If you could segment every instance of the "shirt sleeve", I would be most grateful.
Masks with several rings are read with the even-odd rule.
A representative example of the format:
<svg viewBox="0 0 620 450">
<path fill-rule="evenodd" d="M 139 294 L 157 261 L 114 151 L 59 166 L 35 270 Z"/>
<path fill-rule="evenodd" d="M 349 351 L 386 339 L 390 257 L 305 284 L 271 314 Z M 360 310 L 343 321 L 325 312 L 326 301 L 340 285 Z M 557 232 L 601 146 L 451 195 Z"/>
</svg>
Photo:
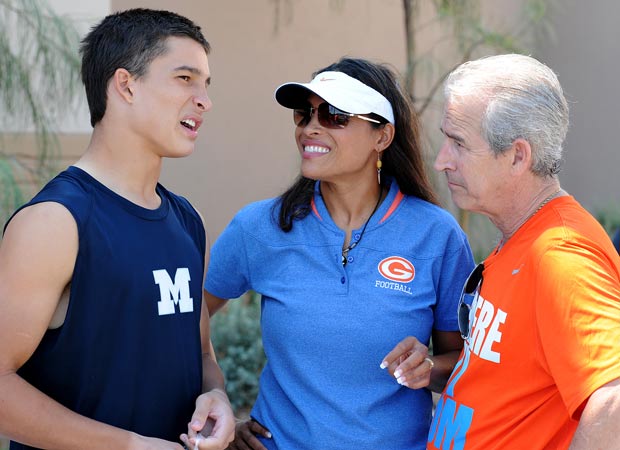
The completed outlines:
<svg viewBox="0 0 620 450">
<path fill-rule="evenodd" d="M 608 382 L 620 377 L 620 286 L 618 268 L 608 256 L 593 244 L 581 245 L 572 242 L 559 245 L 544 253 L 539 264 L 536 291 L 536 318 L 543 350 L 551 374 L 572 417 L 578 419 L 585 402 L 594 391 Z"/>
<path fill-rule="evenodd" d="M 207 274 L 205 281 L 204 288 L 211 294 L 224 299 L 236 298 L 251 289 L 250 277 L 245 235 L 239 213 L 225 229 L 212 246 Z"/>
<path fill-rule="evenodd" d="M 473 256 L 466 235 L 460 230 L 455 230 L 449 240 L 443 260 L 440 268 L 438 288 L 438 295 L 434 313 L 434 329 L 442 331 L 458 331 L 458 315 L 457 311 L 459 299 L 464 283 L 474 267 L 474 263 Z"/>
</svg>

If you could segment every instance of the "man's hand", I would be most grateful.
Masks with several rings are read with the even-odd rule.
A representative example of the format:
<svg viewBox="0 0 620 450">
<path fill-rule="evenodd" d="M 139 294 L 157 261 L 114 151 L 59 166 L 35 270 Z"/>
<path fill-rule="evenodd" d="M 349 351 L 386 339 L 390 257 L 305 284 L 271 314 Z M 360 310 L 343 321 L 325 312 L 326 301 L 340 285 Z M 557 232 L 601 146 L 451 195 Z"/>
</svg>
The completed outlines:
<svg viewBox="0 0 620 450">
<path fill-rule="evenodd" d="M 188 425 L 188 433 L 181 435 L 181 440 L 189 449 L 212 450 L 224 450 L 234 438 L 235 426 L 235 419 L 227 396 L 221 389 L 214 389 L 199 396 L 196 402 L 196 408 L 192 417 L 191 421 Z"/>
<path fill-rule="evenodd" d="M 266 438 L 270 439 L 272 436 L 269 430 L 253 419 L 237 423 L 235 438 L 228 448 L 228 450 L 267 450 L 256 437 L 256 435 L 261 435 Z"/>
<path fill-rule="evenodd" d="M 386 355 L 381 364 L 381 368 L 388 368 L 390 374 L 394 376 L 399 384 L 414 389 L 423 388 L 429 386 L 431 373 L 434 363 L 428 354 L 428 348 L 417 340 L 415 337 L 409 336 L 396 345 L 395 348 Z"/>
</svg>

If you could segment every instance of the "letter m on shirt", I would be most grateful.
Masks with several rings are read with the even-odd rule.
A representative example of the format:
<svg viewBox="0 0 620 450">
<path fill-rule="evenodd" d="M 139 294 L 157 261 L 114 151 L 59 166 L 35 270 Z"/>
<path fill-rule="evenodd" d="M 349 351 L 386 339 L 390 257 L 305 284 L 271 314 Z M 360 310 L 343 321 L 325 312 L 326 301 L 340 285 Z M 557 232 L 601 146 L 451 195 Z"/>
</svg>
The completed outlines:
<svg viewBox="0 0 620 450">
<path fill-rule="evenodd" d="M 470 427 L 473 416 L 474 410 L 464 405 L 458 406 L 454 400 L 444 394 L 438 403 L 429 434 L 428 443 L 432 442 L 436 448 L 444 450 L 461 450 L 465 448 L 466 440 L 466 434 Z"/>
<path fill-rule="evenodd" d="M 160 316 L 167 315 L 175 313 L 175 305 L 178 305 L 180 313 L 193 312 L 193 300 L 190 296 L 189 281 L 191 280 L 188 268 L 178 268 L 175 274 L 174 283 L 166 270 L 154 270 L 153 274 L 155 282 L 159 287 L 160 293 L 160 299 L 158 302 L 158 312 Z"/>
</svg>

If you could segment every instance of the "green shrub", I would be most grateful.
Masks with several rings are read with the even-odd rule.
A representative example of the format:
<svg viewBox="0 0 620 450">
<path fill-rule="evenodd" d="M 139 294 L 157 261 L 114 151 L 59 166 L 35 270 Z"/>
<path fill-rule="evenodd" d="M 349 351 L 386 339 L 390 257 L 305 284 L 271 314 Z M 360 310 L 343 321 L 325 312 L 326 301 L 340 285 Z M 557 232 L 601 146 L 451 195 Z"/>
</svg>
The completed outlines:
<svg viewBox="0 0 620 450">
<path fill-rule="evenodd" d="M 612 235 L 620 225 L 620 204 L 610 204 L 606 206 L 598 208 L 594 215 L 608 233 L 608 234 Z"/>
<path fill-rule="evenodd" d="M 211 336 L 217 359 L 226 379 L 227 392 L 234 410 L 238 417 L 244 417 L 252 406 L 257 396 L 259 375 L 264 365 L 265 361 L 260 328 L 260 295 L 254 292 L 249 292 L 240 298 L 231 301 L 211 318 Z"/>
</svg>

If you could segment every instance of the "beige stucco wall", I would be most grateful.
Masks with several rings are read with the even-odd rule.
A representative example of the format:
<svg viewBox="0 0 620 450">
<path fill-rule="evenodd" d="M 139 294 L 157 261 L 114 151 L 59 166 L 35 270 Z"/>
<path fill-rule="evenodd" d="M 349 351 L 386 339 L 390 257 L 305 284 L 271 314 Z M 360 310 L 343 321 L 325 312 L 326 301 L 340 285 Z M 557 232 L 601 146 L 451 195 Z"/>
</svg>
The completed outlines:
<svg viewBox="0 0 620 450">
<path fill-rule="evenodd" d="M 402 68 L 404 60 L 404 48 L 400 0 L 292 1 L 280 1 L 280 11 L 273 0 L 230 1 L 177 1 L 174 9 L 200 23 L 213 48 L 210 60 L 212 79 L 210 94 L 215 107 L 207 114 L 195 154 L 183 161 L 167 161 L 162 180 L 174 190 L 185 193 L 206 217 L 211 238 L 216 237 L 238 209 L 249 202 L 278 194 L 296 177 L 299 158 L 293 138 L 292 112 L 277 105 L 273 98 L 273 91 L 282 82 L 293 80 L 308 80 L 313 71 L 328 64 L 343 55 L 363 56 L 383 60 Z M 131 1 L 133 5 L 170 8 L 170 1 Z M 125 0 L 111 4 L 126 7 Z"/>
<path fill-rule="evenodd" d="M 208 115 L 195 154 L 183 161 L 167 161 L 162 180 L 173 189 L 186 194 L 208 219 L 208 229 L 215 238 L 237 210 L 247 202 L 278 194 L 296 176 L 298 161 L 289 111 L 278 106 L 272 98 L 274 88 L 284 81 L 309 79 L 310 73 L 343 55 L 362 56 L 391 63 L 399 70 L 404 70 L 405 56 L 402 5 L 401 0 L 251 0 L 205 1 L 177 0 L 173 9 L 199 22 L 214 48 L 210 60 L 213 79 L 211 90 L 214 107 Z M 615 174 L 620 158 L 613 147 L 612 135 L 620 124 L 614 105 L 620 98 L 620 90 L 613 81 L 620 68 L 619 34 L 613 23 L 620 15 L 620 3 L 610 0 L 601 0 L 591 3 L 574 0 L 563 0 L 551 14 L 556 38 L 534 41 L 533 54 L 556 70 L 572 103 L 572 123 L 566 146 L 565 169 L 561 179 L 566 188 L 593 211 L 611 205 L 620 210 L 620 187 Z M 515 2 L 486 2 L 485 13 L 491 21 L 507 28 L 518 11 Z M 112 9 L 139 6 L 171 8 L 169 0 L 111 1 Z M 428 114 L 426 130 L 430 147 L 437 144 L 438 134 L 436 118 Z M 430 160 L 436 149 L 428 148 Z"/>
<path fill-rule="evenodd" d="M 162 181 L 169 188 L 187 196 L 207 219 L 208 229 L 212 238 L 217 236 L 239 208 L 251 201 L 276 195 L 286 187 L 297 174 L 298 159 L 290 112 L 278 106 L 273 99 L 273 90 L 283 81 L 308 80 L 312 72 L 343 55 L 361 56 L 393 64 L 399 70 L 403 70 L 405 57 L 402 2 L 398 0 L 179 0 L 111 0 L 107 6 L 111 10 L 139 7 L 171 9 L 191 18 L 201 25 L 213 48 L 210 60 L 213 80 L 210 92 L 215 107 L 207 114 L 194 155 L 184 160 L 170 160 L 165 163 Z M 591 210 L 613 207 L 620 211 L 619 184 L 615 175 L 620 159 L 615 148 L 615 133 L 620 124 L 615 106 L 620 97 L 620 90 L 615 80 L 620 68 L 619 33 L 614 23 L 620 15 L 620 4 L 614 0 L 581 1 L 563 0 L 551 14 L 556 38 L 534 41 L 532 54 L 548 64 L 558 72 L 572 107 L 572 124 L 566 144 L 566 164 L 561 179 L 564 186 Z M 519 9 L 513 0 L 489 0 L 483 2 L 488 21 L 509 28 Z M 437 103 L 425 117 L 429 160 L 433 158 L 439 137 L 437 116 L 442 106 Z M 88 142 L 88 127 L 81 133 L 61 137 L 66 149 L 64 162 L 70 162 Z M 427 35 L 418 43 L 422 51 L 437 40 Z M 94 14 L 103 14 L 100 7 Z M 446 194 L 446 206 L 451 206 Z"/>
<path fill-rule="evenodd" d="M 556 39 L 541 42 L 538 48 L 538 55 L 557 72 L 571 106 L 571 125 L 565 147 L 565 166 L 561 178 L 563 185 L 592 211 L 613 208 L 620 213 L 620 153 L 617 134 L 620 130 L 620 115 L 617 110 L 620 100 L 620 31 L 618 27 L 620 16 L 620 2 L 613 0 L 598 0 L 591 2 L 580 0 L 562 0 L 552 16 Z"/>
</svg>

